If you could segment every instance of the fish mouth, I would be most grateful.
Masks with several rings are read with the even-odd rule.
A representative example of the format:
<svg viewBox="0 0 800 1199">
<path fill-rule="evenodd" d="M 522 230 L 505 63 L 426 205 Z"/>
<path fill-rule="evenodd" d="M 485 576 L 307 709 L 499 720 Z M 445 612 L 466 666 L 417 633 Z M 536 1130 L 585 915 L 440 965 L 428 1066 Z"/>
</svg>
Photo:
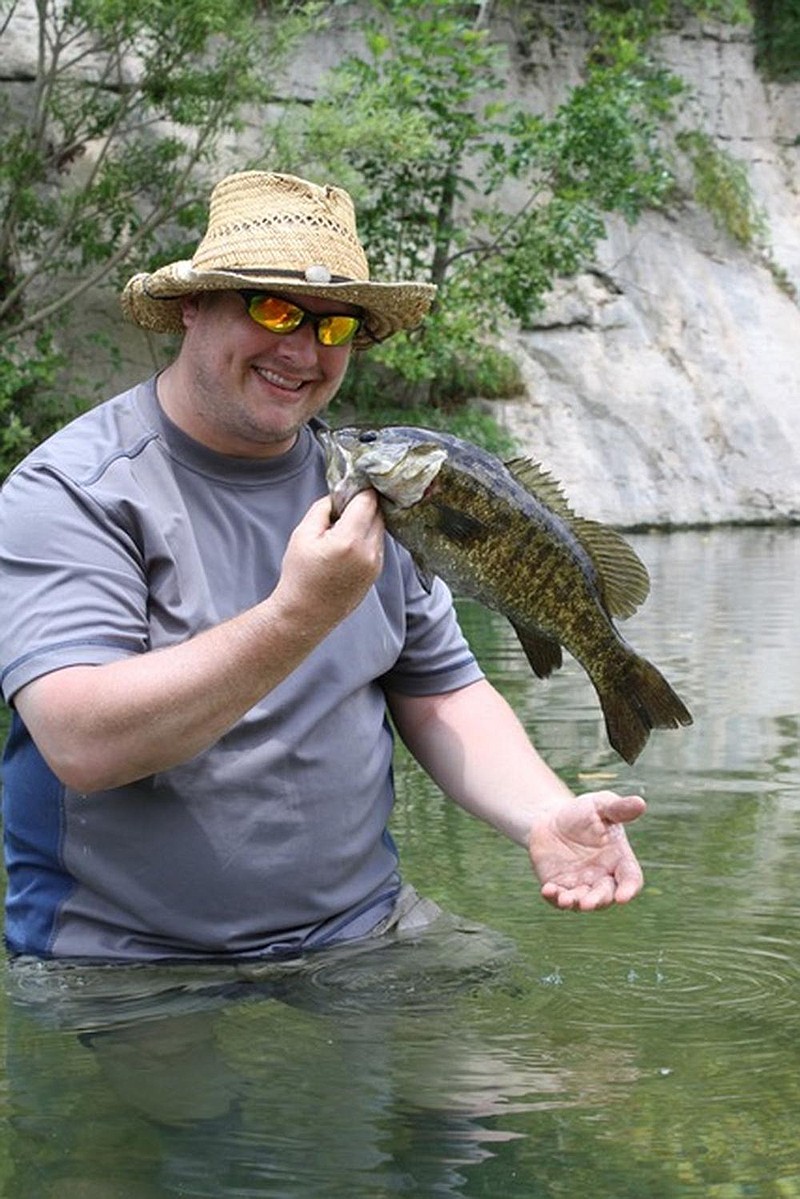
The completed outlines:
<svg viewBox="0 0 800 1199">
<path fill-rule="evenodd" d="M 351 500 L 361 491 L 366 490 L 369 484 L 361 484 L 353 478 L 348 478 L 336 484 L 330 489 L 331 509 L 332 517 L 335 521 L 340 517 Z"/>
<path fill-rule="evenodd" d="M 348 504 L 358 492 L 366 489 L 370 484 L 362 474 L 353 468 L 352 456 L 345 451 L 329 429 L 324 428 L 317 431 L 317 436 L 324 449 L 326 468 L 326 474 L 331 502 L 331 514 L 334 521 L 340 517 Z"/>
<path fill-rule="evenodd" d="M 326 476 L 331 497 L 333 518 L 338 518 L 352 498 L 361 491 L 371 488 L 379 493 L 384 510 L 406 509 L 418 503 L 430 488 L 448 454 L 436 444 L 378 443 L 376 436 L 361 435 L 357 440 L 324 428 L 317 435 L 324 449 L 326 461 Z"/>
</svg>

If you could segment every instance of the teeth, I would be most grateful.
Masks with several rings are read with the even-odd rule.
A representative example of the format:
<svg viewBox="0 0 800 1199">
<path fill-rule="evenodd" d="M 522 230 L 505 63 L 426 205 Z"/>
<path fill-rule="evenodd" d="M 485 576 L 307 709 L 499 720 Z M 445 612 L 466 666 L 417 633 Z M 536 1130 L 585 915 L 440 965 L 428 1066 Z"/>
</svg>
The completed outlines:
<svg viewBox="0 0 800 1199">
<path fill-rule="evenodd" d="M 303 381 L 289 379 L 265 368 L 255 367 L 256 372 L 267 381 L 286 390 L 299 390 L 303 385 Z"/>
</svg>

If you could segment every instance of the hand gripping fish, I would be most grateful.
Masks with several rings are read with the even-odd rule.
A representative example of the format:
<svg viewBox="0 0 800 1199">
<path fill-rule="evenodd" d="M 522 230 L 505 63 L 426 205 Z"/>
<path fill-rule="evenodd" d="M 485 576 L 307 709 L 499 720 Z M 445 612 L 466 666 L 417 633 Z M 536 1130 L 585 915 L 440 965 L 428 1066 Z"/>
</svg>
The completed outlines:
<svg viewBox="0 0 800 1199">
<path fill-rule="evenodd" d="M 631 616 L 649 593 L 649 580 L 645 566 L 616 530 L 574 515 L 557 482 L 537 465 L 519 458 L 504 464 L 496 456 L 452 435 L 415 427 L 394 426 L 377 429 L 348 428 L 321 431 L 334 518 L 357 492 L 372 487 L 377 491 L 387 529 L 412 555 L 424 582 L 439 574 L 456 595 L 470 597 L 503 614 L 511 622 L 535 674 L 543 679 L 562 664 L 562 645 L 584 667 L 599 697 L 611 746 L 630 764 L 639 756 L 653 728 L 672 728 L 693 723 L 689 711 L 659 671 L 622 639 L 612 620 Z"/>
</svg>

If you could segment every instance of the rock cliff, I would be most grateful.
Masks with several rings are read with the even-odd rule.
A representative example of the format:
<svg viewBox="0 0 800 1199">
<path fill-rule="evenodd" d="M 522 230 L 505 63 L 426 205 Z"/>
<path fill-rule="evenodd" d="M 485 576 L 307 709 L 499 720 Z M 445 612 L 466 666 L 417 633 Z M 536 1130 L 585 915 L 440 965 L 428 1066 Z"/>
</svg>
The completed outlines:
<svg viewBox="0 0 800 1199">
<path fill-rule="evenodd" d="M 585 514 L 623 526 L 800 521 L 800 307 L 793 296 L 800 292 L 800 84 L 766 84 L 756 70 L 748 32 L 697 24 L 665 37 L 658 53 L 690 85 L 692 98 L 682 119 L 703 129 L 748 167 L 754 192 L 766 215 L 775 271 L 714 228 L 710 218 L 691 203 L 670 214 L 650 214 L 633 226 L 612 222 L 592 270 L 557 287 L 535 328 L 508 332 L 507 347 L 521 363 L 526 389 L 524 397 L 494 407 L 525 453 L 543 463 L 561 480 L 575 508 Z M 508 95 L 527 101 L 536 111 L 548 111 L 577 79 L 585 48 L 571 34 L 513 50 Z M 32 0 L 21 0 L 0 44 L 0 76 L 18 104 L 32 85 L 35 9 Z M 91 327 L 112 329 L 121 342 L 122 367 L 108 387 L 123 387 L 153 368 L 161 351 L 133 328 L 124 333 L 105 296 L 87 302 L 83 318 Z M 289 71 L 288 83 L 302 99 L 313 93 L 315 79 L 337 56 L 328 34 Z"/>
<path fill-rule="evenodd" d="M 527 453 L 553 470 L 578 511 L 623 526 L 800 521 L 800 310 L 790 288 L 800 289 L 800 85 L 767 85 L 754 68 L 750 38 L 739 31 L 699 27 L 664 39 L 659 50 L 665 61 L 691 85 L 693 96 L 683 119 L 693 121 L 748 167 L 755 196 L 766 216 L 773 259 L 785 279 L 715 229 L 709 217 L 691 204 L 670 216 L 651 213 L 632 227 L 613 221 L 593 271 L 560 285 L 535 328 L 510 335 L 508 345 L 523 365 L 526 397 L 500 406 L 501 418 Z"/>
</svg>

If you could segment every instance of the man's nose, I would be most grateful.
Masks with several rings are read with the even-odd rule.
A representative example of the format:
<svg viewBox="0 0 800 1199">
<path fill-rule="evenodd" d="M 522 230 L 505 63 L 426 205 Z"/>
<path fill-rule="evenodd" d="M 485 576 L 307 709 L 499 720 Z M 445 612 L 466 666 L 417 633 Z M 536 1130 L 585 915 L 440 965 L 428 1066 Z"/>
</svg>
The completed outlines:
<svg viewBox="0 0 800 1199">
<path fill-rule="evenodd" d="M 310 321 L 306 321 L 290 333 L 275 335 L 278 344 L 276 348 L 286 360 L 309 362 L 316 362 L 320 347 L 314 326 Z"/>
</svg>

